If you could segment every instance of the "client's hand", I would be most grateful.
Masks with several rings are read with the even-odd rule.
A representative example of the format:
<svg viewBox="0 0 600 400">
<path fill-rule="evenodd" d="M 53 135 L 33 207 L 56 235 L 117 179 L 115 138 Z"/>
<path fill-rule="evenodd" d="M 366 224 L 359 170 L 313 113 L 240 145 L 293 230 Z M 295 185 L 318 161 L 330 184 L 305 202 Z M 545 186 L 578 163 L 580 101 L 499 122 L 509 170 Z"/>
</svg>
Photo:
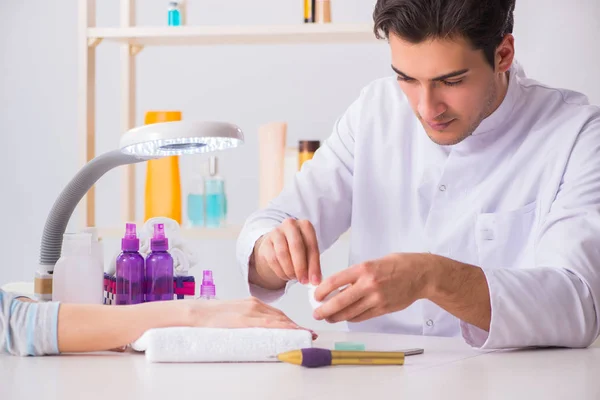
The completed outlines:
<svg viewBox="0 0 600 400">
<path fill-rule="evenodd" d="M 205 301 L 195 300 L 178 300 L 146 303 L 128 306 L 115 306 L 72 304 L 60 304 L 58 319 L 58 344 L 60 352 L 86 352 L 120 348 L 136 340 L 148 329 L 177 326 L 231 328 L 257 327 L 287 329 L 303 329 L 291 321 L 284 313 L 253 298 L 241 300 L 224 301 L 218 300 Z M 312 332 L 314 340 L 316 335 Z"/>
<path fill-rule="evenodd" d="M 187 307 L 188 319 L 187 325 L 201 327 L 233 328 L 261 327 L 266 328 L 289 329 L 303 329 L 293 322 L 281 311 L 262 302 L 256 298 L 252 297 L 246 299 L 238 300 L 186 301 L 176 301 L 172 302 L 174 306 L 183 306 Z M 317 336 L 311 331 L 314 339 Z"/>
</svg>

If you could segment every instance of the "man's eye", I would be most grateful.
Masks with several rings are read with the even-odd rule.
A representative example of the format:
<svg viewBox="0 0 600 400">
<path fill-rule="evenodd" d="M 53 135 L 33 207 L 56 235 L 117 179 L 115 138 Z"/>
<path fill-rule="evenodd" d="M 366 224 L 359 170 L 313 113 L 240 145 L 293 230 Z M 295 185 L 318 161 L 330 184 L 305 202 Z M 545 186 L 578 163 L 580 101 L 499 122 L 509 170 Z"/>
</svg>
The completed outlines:
<svg viewBox="0 0 600 400">
<path fill-rule="evenodd" d="M 447 86 L 456 86 L 462 83 L 463 82 L 462 78 L 461 80 L 455 81 L 443 81 L 443 83 Z"/>
<path fill-rule="evenodd" d="M 414 79 L 412 78 L 408 78 L 400 76 L 397 76 L 397 80 L 400 82 L 414 82 Z"/>
</svg>

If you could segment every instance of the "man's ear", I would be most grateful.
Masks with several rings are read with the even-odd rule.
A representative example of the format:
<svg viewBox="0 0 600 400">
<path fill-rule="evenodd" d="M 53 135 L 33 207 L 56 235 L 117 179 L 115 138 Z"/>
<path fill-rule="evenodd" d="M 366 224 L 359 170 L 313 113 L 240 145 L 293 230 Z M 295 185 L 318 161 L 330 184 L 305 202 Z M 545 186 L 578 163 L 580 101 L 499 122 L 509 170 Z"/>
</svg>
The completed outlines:
<svg viewBox="0 0 600 400">
<path fill-rule="evenodd" d="M 506 34 L 504 38 L 496 50 L 495 57 L 495 71 L 498 73 L 503 73 L 507 72 L 510 68 L 513 62 L 515 53 L 514 44 L 514 36 L 511 34 Z"/>
</svg>

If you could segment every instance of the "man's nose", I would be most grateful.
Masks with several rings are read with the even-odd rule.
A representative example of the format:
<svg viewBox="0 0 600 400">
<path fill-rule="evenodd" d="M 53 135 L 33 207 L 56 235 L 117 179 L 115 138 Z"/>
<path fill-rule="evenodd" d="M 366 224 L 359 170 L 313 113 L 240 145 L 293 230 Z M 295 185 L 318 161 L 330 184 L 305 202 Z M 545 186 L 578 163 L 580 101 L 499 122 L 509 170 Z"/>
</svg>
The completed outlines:
<svg viewBox="0 0 600 400">
<path fill-rule="evenodd" d="M 421 91 L 418 106 L 418 110 L 419 114 L 424 120 L 429 122 L 437 120 L 447 109 L 444 103 L 437 98 L 432 88 L 423 88 Z"/>
</svg>

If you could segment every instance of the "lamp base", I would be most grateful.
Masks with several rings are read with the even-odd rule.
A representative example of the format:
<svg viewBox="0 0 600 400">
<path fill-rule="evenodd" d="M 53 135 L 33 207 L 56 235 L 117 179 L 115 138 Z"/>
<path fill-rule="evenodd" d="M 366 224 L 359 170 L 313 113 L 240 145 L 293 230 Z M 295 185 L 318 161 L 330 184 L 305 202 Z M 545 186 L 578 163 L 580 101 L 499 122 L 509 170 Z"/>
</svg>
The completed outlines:
<svg viewBox="0 0 600 400">
<path fill-rule="evenodd" d="M 40 264 L 35 274 L 34 283 L 34 292 L 33 294 L 36 300 L 43 302 L 52 301 L 53 275 L 48 272 L 48 270 L 52 270 L 54 266 Z"/>
</svg>

